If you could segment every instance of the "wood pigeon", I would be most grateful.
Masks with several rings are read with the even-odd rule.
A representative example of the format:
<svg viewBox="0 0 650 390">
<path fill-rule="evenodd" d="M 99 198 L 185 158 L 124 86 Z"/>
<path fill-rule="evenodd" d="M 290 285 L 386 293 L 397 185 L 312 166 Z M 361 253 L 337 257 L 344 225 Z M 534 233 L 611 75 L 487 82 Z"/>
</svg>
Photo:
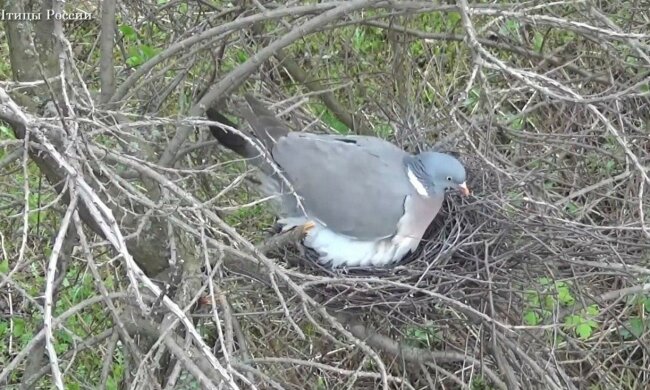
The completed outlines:
<svg viewBox="0 0 650 390">
<path fill-rule="evenodd" d="M 464 166 L 451 155 L 431 151 L 412 155 L 385 140 L 371 136 L 319 134 L 292 131 L 259 101 L 247 94 L 245 98 L 250 108 L 243 113 L 252 130 L 252 139 L 259 143 L 256 147 L 239 135 L 217 126 L 210 126 L 211 133 L 225 146 L 246 158 L 250 158 L 261 170 L 261 192 L 267 195 L 275 195 L 279 223 L 285 231 L 301 225 L 305 231 L 304 245 L 317 251 L 320 262 L 336 267 L 384 266 L 396 263 L 417 248 L 427 228 L 441 208 L 446 190 L 455 189 L 465 196 L 469 194 Z M 207 109 L 208 119 L 229 125 L 233 125 L 215 109 Z M 269 164 L 259 152 L 266 149 L 276 168 Z M 285 179 L 277 174 L 279 168 Z"/>
</svg>

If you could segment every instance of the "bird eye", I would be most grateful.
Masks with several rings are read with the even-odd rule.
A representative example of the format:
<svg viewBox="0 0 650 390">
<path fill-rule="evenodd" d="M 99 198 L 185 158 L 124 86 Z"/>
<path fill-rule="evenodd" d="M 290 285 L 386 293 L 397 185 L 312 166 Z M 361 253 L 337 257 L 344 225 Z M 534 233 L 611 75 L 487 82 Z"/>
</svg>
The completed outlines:
<svg viewBox="0 0 650 390">
<path fill-rule="evenodd" d="M 446 179 L 447 181 L 451 181 L 452 179 L 452 177 L 451 176 L 447 176 Z"/>
</svg>

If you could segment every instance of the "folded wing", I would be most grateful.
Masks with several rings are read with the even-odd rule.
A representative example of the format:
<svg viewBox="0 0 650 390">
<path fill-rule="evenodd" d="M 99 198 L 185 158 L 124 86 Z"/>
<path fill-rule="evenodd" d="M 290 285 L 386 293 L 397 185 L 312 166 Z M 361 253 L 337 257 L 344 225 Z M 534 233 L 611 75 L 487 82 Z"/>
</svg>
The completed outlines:
<svg viewBox="0 0 650 390">
<path fill-rule="evenodd" d="M 286 175 L 300 198 L 308 217 L 317 219 L 334 232 L 361 240 L 371 240 L 390 236 L 395 234 L 398 222 L 404 213 L 404 203 L 407 196 L 413 193 L 407 178 L 403 160 L 407 153 L 387 142 L 376 138 L 358 136 L 348 137 L 291 132 L 278 140 L 272 151 L 273 158 Z"/>
</svg>

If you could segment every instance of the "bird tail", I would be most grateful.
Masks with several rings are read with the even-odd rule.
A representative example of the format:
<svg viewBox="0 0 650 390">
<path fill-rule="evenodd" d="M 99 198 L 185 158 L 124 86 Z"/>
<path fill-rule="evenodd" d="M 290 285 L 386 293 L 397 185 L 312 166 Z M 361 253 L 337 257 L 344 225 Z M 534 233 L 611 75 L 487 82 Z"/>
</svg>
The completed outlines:
<svg viewBox="0 0 650 390">
<path fill-rule="evenodd" d="M 250 94 L 246 94 L 245 98 L 251 110 L 247 110 L 242 114 L 250 125 L 255 135 L 270 152 L 274 145 L 281 137 L 285 136 L 291 131 L 286 123 L 277 118 L 264 104 Z"/>
<path fill-rule="evenodd" d="M 255 178 L 262 193 L 268 196 L 283 194 L 272 203 L 276 208 L 279 215 L 288 216 L 298 215 L 298 208 L 295 199 L 292 195 L 288 195 L 283 181 L 279 179 L 277 172 L 265 157 L 260 155 L 260 145 L 253 145 L 239 133 L 234 132 L 227 128 L 233 128 L 237 129 L 237 125 L 221 114 L 217 108 L 209 108 L 206 113 L 207 118 L 224 126 L 215 125 L 209 126 L 212 135 L 224 146 L 243 157 L 248 159 L 251 164 L 258 167 L 260 171 Z M 244 95 L 250 109 L 243 110 L 242 115 L 250 125 L 253 140 L 260 142 L 270 153 L 276 140 L 288 134 L 291 130 L 258 100 L 250 95 Z M 242 129 L 243 134 L 250 135 Z"/>
<path fill-rule="evenodd" d="M 222 124 L 225 126 L 214 125 L 210 125 L 209 129 L 214 138 L 218 140 L 220 144 L 240 155 L 245 158 L 253 158 L 259 156 L 259 151 L 244 138 L 239 134 L 229 129 L 230 128 L 237 129 L 237 125 L 221 114 L 217 108 L 212 107 L 206 110 L 206 115 L 209 120 Z"/>
<path fill-rule="evenodd" d="M 271 151 L 273 146 L 278 139 L 286 135 L 291 131 L 288 126 L 276 117 L 265 105 L 250 94 L 246 94 L 245 98 L 250 108 L 245 110 L 242 115 L 250 125 L 255 138 L 257 138 L 267 150 Z M 251 158 L 259 156 L 259 151 L 244 138 L 239 134 L 233 132 L 222 126 L 209 126 L 212 135 L 224 146 L 245 158 Z M 211 107 L 206 111 L 206 115 L 209 120 L 221 123 L 228 127 L 237 128 L 235 124 L 219 112 L 217 108 Z"/>
</svg>

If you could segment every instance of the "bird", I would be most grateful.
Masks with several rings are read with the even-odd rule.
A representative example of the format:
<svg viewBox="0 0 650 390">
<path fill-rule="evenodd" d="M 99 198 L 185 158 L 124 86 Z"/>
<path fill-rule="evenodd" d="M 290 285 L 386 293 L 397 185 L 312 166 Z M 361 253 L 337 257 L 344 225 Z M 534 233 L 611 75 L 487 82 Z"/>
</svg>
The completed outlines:
<svg viewBox="0 0 650 390">
<path fill-rule="evenodd" d="M 279 224 L 284 232 L 300 226 L 304 229 L 303 245 L 314 250 L 318 255 L 318 261 L 333 268 L 346 267 L 387 267 L 395 264 L 417 249 L 428 227 L 440 210 L 447 190 L 455 190 L 465 197 L 470 192 L 466 184 L 466 171 L 461 162 L 452 155 L 434 151 L 426 151 L 416 154 L 408 153 L 390 142 L 377 137 L 361 135 L 317 134 L 292 130 L 260 101 L 251 94 L 244 94 L 247 106 L 241 114 L 248 123 L 252 132 L 235 133 L 219 126 L 209 126 L 211 133 L 223 146 L 252 161 L 261 170 L 259 184 L 262 194 L 274 197 Z M 206 116 L 212 121 L 234 127 L 232 123 L 215 108 L 206 109 Z M 255 144 L 248 141 L 240 134 L 246 134 Z"/>
</svg>

